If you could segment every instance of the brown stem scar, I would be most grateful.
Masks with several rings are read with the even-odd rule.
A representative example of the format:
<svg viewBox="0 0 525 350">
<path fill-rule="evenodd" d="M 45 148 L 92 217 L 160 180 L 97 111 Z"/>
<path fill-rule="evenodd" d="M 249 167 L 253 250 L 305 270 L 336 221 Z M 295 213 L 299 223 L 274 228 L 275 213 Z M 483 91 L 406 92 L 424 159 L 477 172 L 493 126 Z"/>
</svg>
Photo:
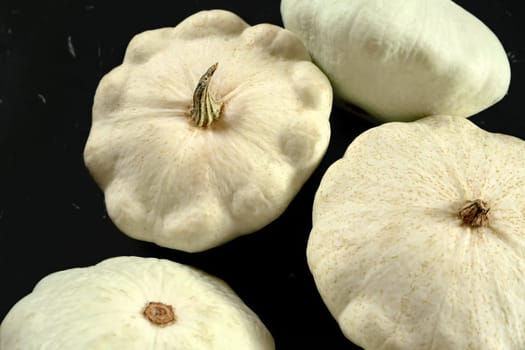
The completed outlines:
<svg viewBox="0 0 525 350">
<path fill-rule="evenodd" d="M 173 309 L 171 305 L 164 304 L 159 302 L 149 302 L 146 306 L 142 314 L 152 323 L 159 326 L 165 326 L 170 324 L 175 321 L 175 317 Z"/>
<path fill-rule="evenodd" d="M 467 203 L 463 206 L 459 212 L 459 216 L 464 223 L 472 227 L 482 227 L 487 226 L 489 222 L 488 213 L 490 209 L 485 201 L 477 199 L 472 201 L 467 201 Z"/>
</svg>

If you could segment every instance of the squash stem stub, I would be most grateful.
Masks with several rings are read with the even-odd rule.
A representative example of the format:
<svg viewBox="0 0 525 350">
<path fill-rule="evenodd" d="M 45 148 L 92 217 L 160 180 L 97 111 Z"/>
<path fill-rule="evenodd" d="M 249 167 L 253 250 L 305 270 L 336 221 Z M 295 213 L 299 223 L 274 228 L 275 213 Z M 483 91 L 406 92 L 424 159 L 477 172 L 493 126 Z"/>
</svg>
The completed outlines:
<svg viewBox="0 0 525 350">
<path fill-rule="evenodd" d="M 146 306 L 143 312 L 144 316 L 152 323 L 158 326 L 165 326 L 170 324 L 175 321 L 175 317 L 172 306 L 158 302 L 149 302 Z"/>
<path fill-rule="evenodd" d="M 459 216 L 464 223 L 472 227 L 480 227 L 488 225 L 488 213 L 490 209 L 487 204 L 488 203 L 478 199 L 473 201 L 468 201 L 462 208 L 459 212 Z"/>
<path fill-rule="evenodd" d="M 209 91 L 209 84 L 213 75 L 217 69 L 218 63 L 215 63 L 209 68 L 199 80 L 194 92 L 192 106 L 190 110 L 190 114 L 195 126 L 202 127 L 207 127 L 214 121 L 220 118 L 223 104 L 222 101 L 215 100 Z"/>
</svg>

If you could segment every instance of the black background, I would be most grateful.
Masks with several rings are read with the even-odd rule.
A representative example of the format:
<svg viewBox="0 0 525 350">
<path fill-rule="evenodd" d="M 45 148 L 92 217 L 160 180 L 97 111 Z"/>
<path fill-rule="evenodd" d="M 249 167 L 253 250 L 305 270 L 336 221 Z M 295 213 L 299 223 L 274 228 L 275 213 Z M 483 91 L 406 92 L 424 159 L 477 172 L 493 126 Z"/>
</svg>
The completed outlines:
<svg viewBox="0 0 525 350">
<path fill-rule="evenodd" d="M 331 115 L 332 135 L 327 153 L 321 164 L 282 216 L 262 230 L 203 253 L 187 254 L 129 238 L 117 230 L 106 214 L 102 194 L 84 167 L 82 153 L 91 123 L 91 106 L 96 86 L 103 75 L 121 63 L 126 46 L 133 35 L 148 29 L 174 25 L 199 10 L 217 8 L 232 10 L 250 24 L 265 22 L 282 25 L 278 0 L 230 1 L 179 0 L 134 2 L 120 1 L 0 1 L 0 282 L 0 321 L 14 303 L 32 290 L 35 283 L 49 273 L 73 267 L 91 265 L 111 256 L 130 255 L 165 258 L 198 267 L 225 280 L 260 317 L 274 336 L 278 349 L 312 348 L 333 349 L 351 349 L 352 345 L 346 340 L 320 299 L 306 264 L 305 249 L 311 222 L 311 208 L 315 191 L 326 168 L 342 155 L 349 143 L 360 133 L 373 125 L 335 106 Z M 517 0 L 471 0 L 457 2 L 486 23 L 502 41 L 511 61 L 512 81 L 508 95 L 496 105 L 470 119 L 487 130 L 511 134 L 525 139 L 525 120 L 523 113 L 525 39 L 523 21 L 525 13 Z"/>
</svg>

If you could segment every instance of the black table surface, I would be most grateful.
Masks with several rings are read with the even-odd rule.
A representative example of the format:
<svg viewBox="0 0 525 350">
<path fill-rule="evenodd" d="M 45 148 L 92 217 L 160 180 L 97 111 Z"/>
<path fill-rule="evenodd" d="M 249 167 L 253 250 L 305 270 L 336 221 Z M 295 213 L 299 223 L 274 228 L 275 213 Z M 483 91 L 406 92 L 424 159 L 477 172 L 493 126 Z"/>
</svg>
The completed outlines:
<svg viewBox="0 0 525 350">
<path fill-rule="evenodd" d="M 341 157 L 348 144 L 360 133 L 375 125 L 334 106 L 331 116 L 332 134 L 328 150 L 322 162 L 282 216 L 261 230 L 205 252 L 189 254 L 129 238 L 117 229 L 106 214 L 103 195 L 84 166 L 82 154 L 91 123 L 91 107 L 96 86 L 103 75 L 121 63 L 125 49 L 132 36 L 145 30 L 174 25 L 199 10 L 218 8 L 234 11 L 251 25 L 265 22 L 282 25 L 278 0 L 232 1 L 190 0 L 182 1 L 105 1 L 87 0 L 17 1 L 3 0 L 0 4 L 0 271 L 1 280 L 0 321 L 15 302 L 30 292 L 37 281 L 52 272 L 74 267 L 92 265 L 106 258 L 123 255 L 165 258 L 197 267 L 225 280 L 260 317 L 274 336 L 278 349 L 312 348 L 335 349 L 355 348 L 345 338 L 321 301 L 306 263 L 305 248 L 311 225 L 311 210 L 314 195 L 322 175 L 329 165 Z M 470 119 L 486 130 L 510 134 L 525 139 L 525 120 L 522 110 L 525 76 L 525 32 L 523 22 L 525 11 L 518 0 L 465 0 L 457 2 L 487 24 L 501 40 L 511 61 L 512 77 L 509 93 L 498 103 Z"/>
</svg>

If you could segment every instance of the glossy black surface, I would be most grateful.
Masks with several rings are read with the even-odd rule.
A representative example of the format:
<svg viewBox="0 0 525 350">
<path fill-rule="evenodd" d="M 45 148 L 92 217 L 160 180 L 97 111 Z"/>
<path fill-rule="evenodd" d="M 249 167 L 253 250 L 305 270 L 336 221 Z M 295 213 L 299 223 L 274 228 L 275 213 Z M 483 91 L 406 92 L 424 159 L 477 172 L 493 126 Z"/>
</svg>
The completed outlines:
<svg viewBox="0 0 525 350">
<path fill-rule="evenodd" d="M 35 283 L 47 274 L 72 267 L 92 265 L 106 258 L 119 255 L 132 255 L 165 258 L 198 267 L 225 280 L 260 317 L 274 336 L 278 349 L 314 348 L 331 349 L 352 349 L 352 345 L 345 339 L 320 299 L 306 264 L 305 249 L 309 231 L 312 201 L 322 175 L 329 165 L 341 156 L 353 138 L 373 125 L 335 106 L 331 115 L 332 135 L 328 151 L 319 167 L 282 216 L 262 230 L 203 253 L 187 254 L 129 238 L 118 230 L 107 217 L 101 192 L 84 167 L 82 152 L 91 123 L 91 106 L 98 81 L 106 73 L 121 62 L 126 46 L 133 35 L 148 29 L 175 25 L 188 16 L 202 9 L 221 8 L 233 11 L 250 24 L 266 22 L 282 25 L 278 1 L 259 0 L 249 1 L 148 1 L 144 2 L 112 1 L 8 1 L 0 1 L 0 291 L 0 321 L 15 302 L 31 291 Z M 508 95 L 499 103 L 471 119 L 487 130 L 511 134 L 525 139 L 525 120 L 522 110 L 525 79 L 525 40 L 523 20 L 525 12 L 518 0 L 457 1 L 488 25 L 499 37 L 509 54 L 512 71 L 512 81 Z"/>
</svg>

